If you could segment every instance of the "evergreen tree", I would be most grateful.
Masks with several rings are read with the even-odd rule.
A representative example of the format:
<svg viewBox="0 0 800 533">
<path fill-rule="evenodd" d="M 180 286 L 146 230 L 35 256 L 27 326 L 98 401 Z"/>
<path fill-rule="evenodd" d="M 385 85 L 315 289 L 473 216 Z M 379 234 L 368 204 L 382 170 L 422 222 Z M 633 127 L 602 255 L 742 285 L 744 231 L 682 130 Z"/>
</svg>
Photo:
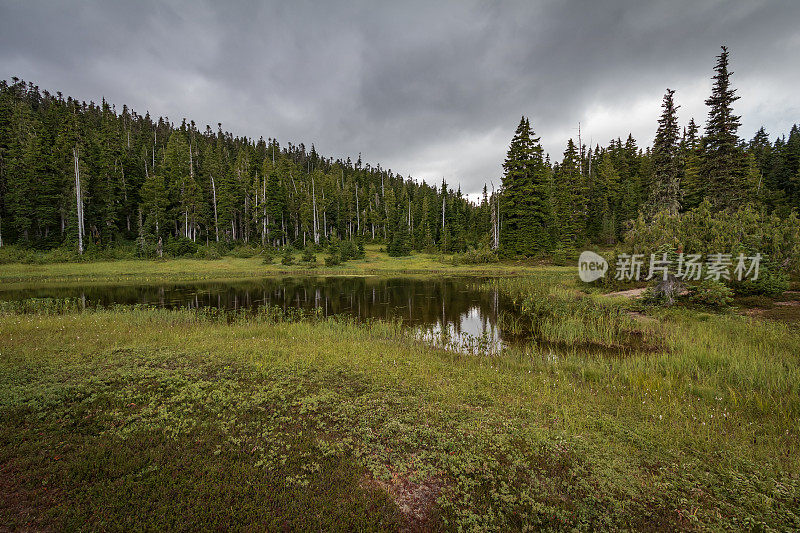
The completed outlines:
<svg viewBox="0 0 800 533">
<path fill-rule="evenodd" d="M 772 151 L 773 155 L 769 179 L 770 184 L 776 194 L 775 205 L 784 212 L 797 207 L 800 203 L 800 126 L 795 125 L 791 128 L 788 138 L 777 138 Z"/>
<path fill-rule="evenodd" d="M 677 108 L 673 101 L 674 91 L 668 88 L 662 102 L 662 114 L 658 122 L 658 127 L 652 151 L 653 174 L 649 192 L 648 201 L 645 210 L 650 217 L 661 211 L 665 211 L 670 215 L 676 215 L 680 209 L 681 193 L 679 178 L 679 148 L 678 144 L 679 132 L 677 120 Z"/>
<path fill-rule="evenodd" d="M 641 172 L 642 160 L 635 140 L 630 133 L 621 149 L 619 173 L 620 173 L 620 203 L 619 207 L 620 217 L 620 223 L 617 229 L 617 237 L 622 236 L 622 222 L 633 220 L 637 217 L 642 195 L 641 188 Z"/>
<path fill-rule="evenodd" d="M 619 203 L 618 196 L 620 177 L 614 165 L 609 151 L 605 151 L 597 157 L 593 170 L 595 178 L 592 183 L 591 198 L 589 207 L 590 235 L 596 242 L 601 242 L 605 244 L 614 244 L 617 233 L 617 207 Z"/>
<path fill-rule="evenodd" d="M 688 125 L 683 139 L 681 145 L 681 158 L 683 166 L 681 174 L 681 194 L 683 207 L 686 209 L 692 209 L 698 206 L 702 202 L 704 191 L 704 185 L 701 175 L 701 142 L 698 136 L 698 127 L 692 117 Z"/>
<path fill-rule="evenodd" d="M 710 108 L 706 125 L 706 133 L 703 139 L 702 166 L 702 173 L 705 180 L 705 194 L 715 207 L 722 208 L 736 205 L 741 201 L 740 181 L 743 171 L 743 160 L 737 133 L 741 118 L 733 113 L 732 104 L 739 99 L 731 85 L 730 78 L 732 73 L 728 69 L 728 50 L 724 45 L 717 59 L 712 94 L 705 102 Z"/>
<path fill-rule="evenodd" d="M 569 138 L 562 162 L 554 171 L 553 200 L 554 224 L 554 239 L 556 243 L 567 249 L 573 249 L 577 244 L 579 239 L 583 232 L 582 221 L 583 223 L 582 211 L 585 198 L 583 187 L 583 178 L 580 173 L 578 163 L 578 152 L 573 140 Z"/>
<path fill-rule="evenodd" d="M 550 247 L 547 223 L 548 204 L 547 183 L 548 175 L 539 138 L 535 137 L 528 120 L 523 115 L 512 140 L 504 163 L 503 192 L 501 212 L 502 219 L 500 237 L 501 252 L 511 255 L 530 255 L 544 250 Z"/>
<path fill-rule="evenodd" d="M 142 210 L 145 217 L 145 227 L 154 234 L 156 238 L 162 237 L 166 220 L 168 201 L 167 190 L 164 179 L 161 175 L 149 174 L 146 179 L 142 191 Z"/>
</svg>

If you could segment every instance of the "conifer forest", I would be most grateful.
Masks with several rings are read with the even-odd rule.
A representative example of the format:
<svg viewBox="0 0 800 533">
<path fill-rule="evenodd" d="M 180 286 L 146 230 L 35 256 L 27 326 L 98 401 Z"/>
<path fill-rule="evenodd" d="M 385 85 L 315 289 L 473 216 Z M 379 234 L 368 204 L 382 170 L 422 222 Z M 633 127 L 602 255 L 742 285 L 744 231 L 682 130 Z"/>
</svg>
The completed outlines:
<svg viewBox="0 0 800 533">
<path fill-rule="evenodd" d="M 706 102 L 709 116 L 694 118 L 680 131 L 675 91 L 666 89 L 654 141 L 621 136 L 603 145 L 586 146 L 581 139 L 568 139 L 563 154 L 545 154 L 529 118 L 524 116 L 516 127 L 497 183 L 485 183 L 480 202 L 467 201 L 460 190 L 444 182 L 427 184 L 358 159 L 334 160 L 304 145 L 235 136 L 218 125 L 201 127 L 185 119 L 178 124 L 104 101 L 98 104 L 42 90 L 32 83 L 15 78 L 0 85 L 0 211 L 3 243 L 39 248 L 64 246 L 95 248 L 135 241 L 140 255 L 153 255 L 158 240 L 183 239 L 201 243 L 251 243 L 270 247 L 322 245 L 333 239 L 392 244 L 402 253 L 435 249 L 444 252 L 465 252 L 467 248 L 492 247 L 507 256 L 532 256 L 551 253 L 558 248 L 574 249 L 592 243 L 611 245 L 621 240 L 630 221 L 665 210 L 673 214 L 693 209 L 707 199 L 716 210 L 750 204 L 785 217 L 800 204 L 800 125 L 770 136 L 762 126 L 750 140 L 738 136 L 739 119 L 732 107 L 738 97 L 728 69 L 728 51 L 723 47 L 713 70 L 714 87 Z"/>
</svg>

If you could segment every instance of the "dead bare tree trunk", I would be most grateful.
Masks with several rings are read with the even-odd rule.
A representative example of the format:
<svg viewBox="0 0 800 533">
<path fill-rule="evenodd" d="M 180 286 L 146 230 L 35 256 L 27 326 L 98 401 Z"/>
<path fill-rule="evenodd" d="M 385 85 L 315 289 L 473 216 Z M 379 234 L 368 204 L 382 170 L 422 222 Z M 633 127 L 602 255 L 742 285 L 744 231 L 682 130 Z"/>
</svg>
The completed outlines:
<svg viewBox="0 0 800 533">
<path fill-rule="evenodd" d="M 140 206 L 138 209 L 138 245 L 141 252 L 144 252 L 145 248 L 145 241 L 143 223 L 143 218 L 142 209 Z"/>
<path fill-rule="evenodd" d="M 265 175 L 263 179 L 262 196 L 262 247 L 266 244 L 268 237 L 267 231 L 268 233 L 267 224 L 268 224 L 266 208 L 266 194 L 267 176 Z"/>
<path fill-rule="evenodd" d="M 492 194 L 490 202 L 491 221 L 492 229 L 492 248 L 496 250 L 499 248 L 499 203 L 492 181 Z"/>
<path fill-rule="evenodd" d="M 214 216 L 215 230 L 216 242 L 219 242 L 218 215 L 217 217 L 217 202 L 215 184 L 214 179 L 212 174 L 211 180 L 213 200 Z"/>
<path fill-rule="evenodd" d="M 684 283 L 672 273 L 668 273 L 665 278 L 661 281 L 652 289 L 654 298 L 663 298 L 664 305 L 669 306 L 673 305 L 675 300 L 675 296 L 686 290 L 686 287 Z"/>
<path fill-rule="evenodd" d="M 444 233 L 445 225 L 446 203 L 446 197 L 443 190 L 442 210 L 442 230 Z"/>
<path fill-rule="evenodd" d="M 123 193 L 123 199 L 125 204 L 126 214 L 126 223 L 127 231 L 130 231 L 131 227 L 130 222 L 130 214 L 131 213 L 127 212 L 128 206 L 127 187 L 125 178 L 124 167 L 125 166 L 121 165 L 121 173 Z"/>
<path fill-rule="evenodd" d="M 74 162 L 74 166 L 76 189 L 76 202 L 78 222 L 78 251 L 82 256 L 83 250 L 83 236 L 84 230 L 83 209 L 82 194 L 80 178 L 79 157 L 77 147 L 73 148 Z"/>
<path fill-rule="evenodd" d="M 244 214 L 243 221 L 240 217 L 240 225 L 244 225 L 243 231 L 241 231 L 245 243 L 249 242 L 250 225 L 249 220 L 250 220 L 249 211 L 249 195 L 246 195 L 244 201 Z"/>
<path fill-rule="evenodd" d="M 315 244 L 319 243 L 318 227 L 317 212 L 315 190 L 315 180 L 312 174 L 312 193 L 313 215 L 313 239 Z"/>
<path fill-rule="evenodd" d="M 322 193 L 323 209 L 323 234 L 326 239 L 328 235 L 327 232 L 327 212 L 324 193 L 324 185 L 323 187 Z"/>
</svg>

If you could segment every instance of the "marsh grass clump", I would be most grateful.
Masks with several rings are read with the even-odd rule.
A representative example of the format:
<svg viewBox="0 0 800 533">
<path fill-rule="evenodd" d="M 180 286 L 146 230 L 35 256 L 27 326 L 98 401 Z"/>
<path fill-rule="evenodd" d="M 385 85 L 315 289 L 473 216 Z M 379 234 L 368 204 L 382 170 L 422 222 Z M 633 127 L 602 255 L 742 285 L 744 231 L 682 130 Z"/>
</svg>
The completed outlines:
<svg viewBox="0 0 800 533">
<path fill-rule="evenodd" d="M 490 281 L 486 286 L 499 290 L 510 297 L 515 313 L 501 313 L 500 318 L 501 327 L 517 335 L 529 335 L 535 340 L 568 346 L 593 345 L 612 347 L 636 347 L 644 349 L 657 347 L 660 342 L 656 328 L 644 326 L 630 315 L 629 310 L 620 304 L 602 301 L 590 295 L 580 294 L 573 288 L 566 286 L 554 275 L 519 279 L 503 278 Z"/>
<path fill-rule="evenodd" d="M 85 310 L 87 307 L 87 302 L 79 298 L 29 298 L 21 300 L 4 300 L 0 301 L 0 314 L 31 314 L 54 315 L 78 312 Z"/>
<path fill-rule="evenodd" d="M 268 324 L 272 323 L 313 322 L 324 320 L 346 320 L 337 316 L 324 316 L 322 308 L 307 309 L 269 305 L 232 309 L 216 307 L 189 307 L 167 308 L 143 304 L 126 305 L 118 304 L 103 306 L 97 303 L 78 298 L 30 298 L 16 301 L 0 301 L 0 315 L 68 315 L 92 312 L 108 311 L 136 318 L 142 317 L 149 322 L 165 321 L 171 324 L 184 324 L 217 323 L 230 325 L 244 323 Z"/>
</svg>

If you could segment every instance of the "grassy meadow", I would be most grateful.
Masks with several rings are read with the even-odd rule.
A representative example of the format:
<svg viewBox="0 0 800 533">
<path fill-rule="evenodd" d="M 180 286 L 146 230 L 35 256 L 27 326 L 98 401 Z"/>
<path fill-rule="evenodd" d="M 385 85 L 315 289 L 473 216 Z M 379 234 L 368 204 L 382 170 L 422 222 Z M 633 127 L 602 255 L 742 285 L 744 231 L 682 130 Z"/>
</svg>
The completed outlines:
<svg viewBox="0 0 800 533">
<path fill-rule="evenodd" d="M 256 254 L 250 257 L 224 256 L 218 259 L 205 259 L 183 258 L 158 260 L 150 259 L 122 259 L 79 262 L 23 262 L 0 263 L 0 283 L 7 287 L 61 283 L 144 283 L 170 281 L 224 280 L 270 276 L 311 274 L 340 275 L 443 275 L 469 275 L 484 276 L 533 274 L 541 271 L 542 266 L 526 261 L 469 265 L 471 264 L 454 265 L 451 260 L 452 256 L 420 253 L 403 257 L 390 257 L 377 245 L 366 245 L 365 250 L 366 256 L 362 259 L 351 260 L 336 266 L 325 266 L 324 253 L 316 253 L 316 263 L 309 264 L 300 262 L 301 252 L 294 253 L 294 265 L 281 264 L 281 257 L 274 258 L 271 263 L 265 265 L 261 256 Z M 573 269 L 562 267 L 549 267 L 558 271 L 571 273 Z"/>
<path fill-rule="evenodd" d="M 82 310 L 69 302 L 37 301 L 0 305 L 0 524 L 9 529 L 128 530 L 132 529 L 401 530 L 784 530 L 800 528 L 800 329 L 784 322 L 690 309 L 653 310 L 646 315 L 632 312 L 631 302 L 578 292 L 572 269 L 519 264 L 454 267 L 427 255 L 391 260 L 371 248 L 366 259 L 315 272 L 431 275 L 492 273 L 500 276 L 486 283 L 516 298 L 523 312 L 509 325 L 542 341 L 491 356 L 469 355 L 428 347 L 395 322 L 356 323 L 348 319 L 287 315 L 271 310 L 251 314 L 126 307 Z M 259 258 L 214 261 L 188 260 L 0 266 L 3 284 L 222 278 L 282 273 L 282 265 L 261 265 Z"/>
</svg>

